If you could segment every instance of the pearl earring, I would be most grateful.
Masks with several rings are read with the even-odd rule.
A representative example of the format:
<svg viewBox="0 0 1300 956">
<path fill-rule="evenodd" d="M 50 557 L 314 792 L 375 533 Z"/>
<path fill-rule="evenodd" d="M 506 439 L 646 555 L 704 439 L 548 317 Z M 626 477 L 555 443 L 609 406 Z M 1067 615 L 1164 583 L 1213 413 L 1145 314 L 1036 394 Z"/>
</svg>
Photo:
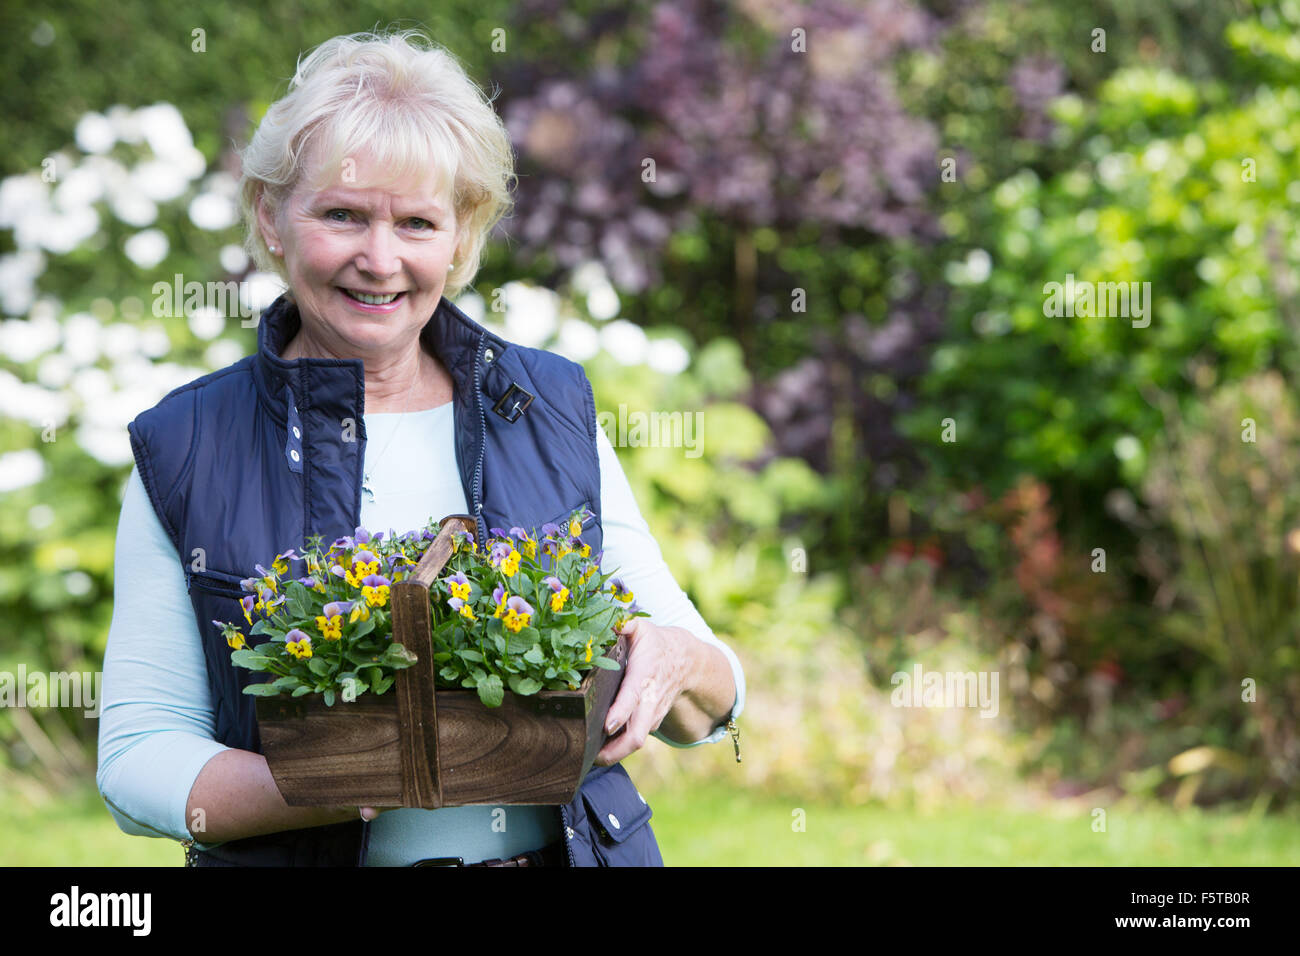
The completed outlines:
<svg viewBox="0 0 1300 956">
<path fill-rule="evenodd" d="M 277 254 L 277 249 L 275 246 L 271 245 L 272 246 L 268 246 L 269 251 L 273 254 Z"/>
</svg>

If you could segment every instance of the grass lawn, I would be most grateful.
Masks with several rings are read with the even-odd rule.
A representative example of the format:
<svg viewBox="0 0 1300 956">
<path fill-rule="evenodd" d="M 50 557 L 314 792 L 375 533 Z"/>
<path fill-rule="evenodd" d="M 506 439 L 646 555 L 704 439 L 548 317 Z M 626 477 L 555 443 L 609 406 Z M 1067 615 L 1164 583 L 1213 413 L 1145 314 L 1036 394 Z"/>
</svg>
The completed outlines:
<svg viewBox="0 0 1300 956">
<path fill-rule="evenodd" d="M 1070 815 L 1002 809 L 950 808 L 930 814 L 872 808 L 845 809 L 821 805 L 798 806 L 793 801 L 714 785 L 687 792 L 645 793 L 654 810 L 653 825 L 667 865 L 1074 865 L 1295 865 L 1300 862 L 1300 815 L 1252 817 L 1248 814 L 1191 810 L 1179 813 L 1164 807 L 1108 808 L 1105 833 L 1094 832 L 1087 812 Z M 180 847 L 171 841 L 126 836 L 119 831 L 92 787 L 79 794 L 37 806 L 15 794 L 0 795 L 0 865 L 139 866 L 180 866 L 184 860 Z M 804 831 L 794 831 L 795 809 L 803 810 Z"/>
</svg>

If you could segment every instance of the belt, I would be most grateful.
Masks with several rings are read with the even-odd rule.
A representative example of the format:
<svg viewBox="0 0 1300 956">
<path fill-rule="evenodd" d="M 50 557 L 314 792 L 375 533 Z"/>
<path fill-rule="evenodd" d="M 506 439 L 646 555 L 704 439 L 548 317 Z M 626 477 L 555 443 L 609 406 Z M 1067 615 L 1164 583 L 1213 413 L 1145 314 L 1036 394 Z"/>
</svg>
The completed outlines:
<svg viewBox="0 0 1300 956">
<path fill-rule="evenodd" d="M 538 850 L 527 851 L 510 858 L 500 858 L 465 864 L 462 857 L 444 857 L 423 859 L 416 862 L 411 866 L 477 866 L 500 867 L 549 866 L 567 866 L 567 854 L 562 840 Z"/>
</svg>

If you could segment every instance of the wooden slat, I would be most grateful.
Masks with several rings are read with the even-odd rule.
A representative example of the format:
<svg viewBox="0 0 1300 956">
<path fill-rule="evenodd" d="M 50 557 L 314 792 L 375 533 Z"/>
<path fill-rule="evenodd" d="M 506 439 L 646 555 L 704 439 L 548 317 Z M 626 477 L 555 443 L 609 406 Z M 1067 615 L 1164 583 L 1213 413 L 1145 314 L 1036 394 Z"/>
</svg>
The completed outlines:
<svg viewBox="0 0 1300 956">
<path fill-rule="evenodd" d="M 353 702 L 337 702 L 331 709 L 320 698 L 283 701 L 277 698 L 261 698 L 256 702 L 262 746 L 275 783 L 289 806 L 401 806 L 403 791 L 398 751 L 400 734 L 393 697 L 365 695 Z"/>
<path fill-rule="evenodd" d="M 396 681 L 403 787 L 403 806 L 433 809 L 443 806 L 439 765 L 435 675 L 432 661 L 430 588 L 453 553 L 453 533 L 474 528 L 473 519 L 463 515 L 446 517 L 440 523 L 439 534 L 426 550 L 413 572 L 392 587 L 393 636 L 418 658 L 416 665 L 399 672 Z"/>
</svg>

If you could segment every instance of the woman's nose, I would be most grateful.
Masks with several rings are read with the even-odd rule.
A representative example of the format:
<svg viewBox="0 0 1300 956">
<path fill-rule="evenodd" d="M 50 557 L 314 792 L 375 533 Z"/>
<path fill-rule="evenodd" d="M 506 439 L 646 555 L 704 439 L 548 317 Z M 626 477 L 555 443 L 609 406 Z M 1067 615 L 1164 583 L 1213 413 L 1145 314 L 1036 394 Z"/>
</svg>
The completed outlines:
<svg viewBox="0 0 1300 956">
<path fill-rule="evenodd" d="M 375 223 L 367 230 L 357 264 L 359 269 L 379 279 L 386 279 L 396 274 L 400 268 L 395 239 L 391 231 L 385 224 Z"/>
</svg>

